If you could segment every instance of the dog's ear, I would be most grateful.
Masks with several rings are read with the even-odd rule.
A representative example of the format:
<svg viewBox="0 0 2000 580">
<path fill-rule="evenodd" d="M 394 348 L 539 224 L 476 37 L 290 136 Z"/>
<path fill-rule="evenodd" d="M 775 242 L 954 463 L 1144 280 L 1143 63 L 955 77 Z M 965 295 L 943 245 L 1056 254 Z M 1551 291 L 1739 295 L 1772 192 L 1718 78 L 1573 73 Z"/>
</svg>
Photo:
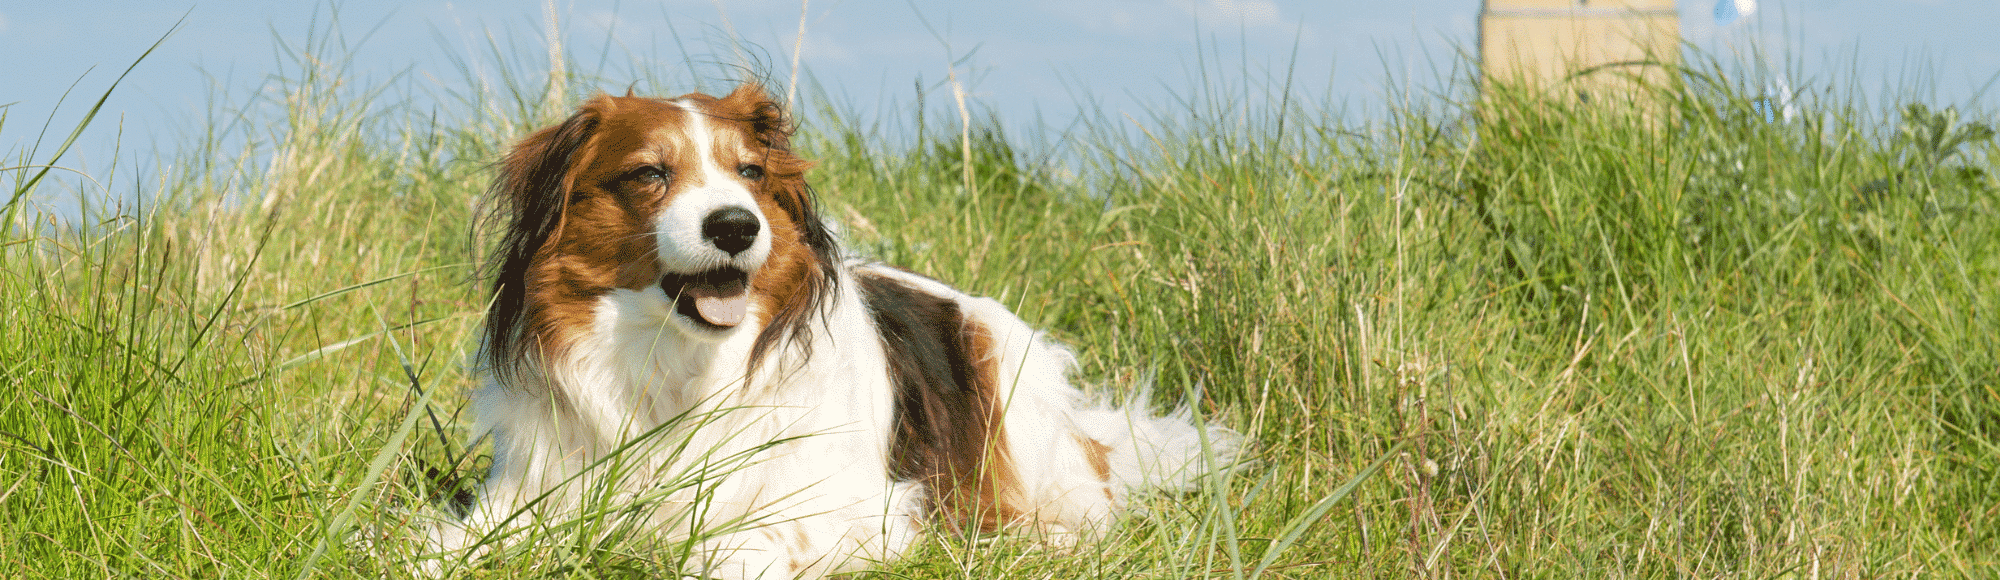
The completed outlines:
<svg viewBox="0 0 2000 580">
<path fill-rule="evenodd" d="M 488 363 L 516 360 L 525 344 L 520 325 L 526 304 L 526 273 L 533 259 L 560 232 L 574 188 L 575 170 L 588 156 L 588 144 L 611 101 L 600 94 L 563 122 L 537 131 L 516 144 L 499 166 L 499 174 L 489 194 L 496 213 L 492 217 L 503 232 L 499 247 L 487 267 L 492 278 L 494 294 L 486 328 L 484 357 Z M 514 370 L 506 364 L 498 364 L 492 369 L 503 374 Z"/>
<path fill-rule="evenodd" d="M 810 268 L 804 276 L 805 287 L 791 295 L 753 342 L 750 356 L 752 361 L 763 361 L 769 350 L 788 340 L 809 354 L 811 347 L 812 316 L 825 313 L 823 306 L 837 284 L 839 250 L 830 230 L 819 217 L 814 194 L 803 175 L 814 164 L 790 152 L 789 142 L 794 126 L 782 106 L 772 99 L 760 84 L 745 83 L 715 103 L 719 116 L 744 124 L 752 138 L 768 149 L 763 160 L 768 177 L 762 182 L 791 222 L 810 257 Z M 754 375 L 757 367 L 753 362 L 746 377 Z"/>
<path fill-rule="evenodd" d="M 753 82 L 743 84 L 719 102 L 722 109 L 733 113 L 734 117 L 749 124 L 751 131 L 761 144 L 774 149 L 789 150 L 789 139 L 793 130 L 791 120 L 782 106 L 773 100 L 761 85 Z"/>
<path fill-rule="evenodd" d="M 608 99 L 601 96 L 587 103 L 562 123 L 541 129 L 518 142 L 502 162 L 494 193 L 510 206 L 514 218 L 559 214 L 573 184 L 575 163 L 597 126 Z"/>
</svg>

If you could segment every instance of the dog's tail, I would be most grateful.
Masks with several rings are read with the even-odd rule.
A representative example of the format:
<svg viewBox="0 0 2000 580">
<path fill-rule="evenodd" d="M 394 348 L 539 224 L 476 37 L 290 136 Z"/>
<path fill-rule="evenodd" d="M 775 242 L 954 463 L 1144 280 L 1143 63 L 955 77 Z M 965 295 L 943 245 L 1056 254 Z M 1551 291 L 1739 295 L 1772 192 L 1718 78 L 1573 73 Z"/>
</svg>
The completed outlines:
<svg viewBox="0 0 2000 580">
<path fill-rule="evenodd" d="M 1126 494 L 1149 491 L 1175 492 L 1195 490 L 1205 478 L 1227 471 L 1242 461 L 1244 437 L 1224 426 L 1202 423 L 1186 406 L 1165 415 L 1155 415 L 1144 402 L 1151 397 L 1142 392 L 1126 403 L 1094 406 L 1078 410 L 1074 416 L 1079 432 L 1109 449 L 1105 453 L 1110 484 Z"/>
</svg>

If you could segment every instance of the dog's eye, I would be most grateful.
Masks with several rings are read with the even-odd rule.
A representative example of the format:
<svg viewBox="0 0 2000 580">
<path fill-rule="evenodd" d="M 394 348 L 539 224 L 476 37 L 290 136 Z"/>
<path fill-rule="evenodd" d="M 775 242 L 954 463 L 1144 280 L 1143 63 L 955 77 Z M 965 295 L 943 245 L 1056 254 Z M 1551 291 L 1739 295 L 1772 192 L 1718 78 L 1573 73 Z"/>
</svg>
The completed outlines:
<svg viewBox="0 0 2000 580">
<path fill-rule="evenodd" d="M 755 180 L 761 179 L 765 175 L 764 168 L 759 165 L 753 164 L 747 164 L 739 167 L 738 172 L 740 176 L 746 179 Z"/>
<path fill-rule="evenodd" d="M 640 184 L 665 184 L 671 180 L 670 172 L 664 168 L 653 166 L 648 166 L 635 169 L 625 175 L 626 180 Z"/>
</svg>

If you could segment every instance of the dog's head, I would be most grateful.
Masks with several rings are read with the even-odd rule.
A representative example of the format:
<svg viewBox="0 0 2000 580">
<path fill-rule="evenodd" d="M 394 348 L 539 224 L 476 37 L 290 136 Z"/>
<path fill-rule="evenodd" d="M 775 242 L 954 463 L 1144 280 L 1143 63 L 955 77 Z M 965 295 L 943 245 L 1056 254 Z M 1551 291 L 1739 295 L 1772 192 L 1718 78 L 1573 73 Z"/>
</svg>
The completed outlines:
<svg viewBox="0 0 2000 580">
<path fill-rule="evenodd" d="M 753 360 L 779 341 L 803 335 L 805 322 L 834 282 L 835 244 L 815 212 L 813 196 L 802 175 L 811 164 L 789 151 L 790 122 L 782 110 L 758 85 L 744 85 L 722 99 L 695 93 L 669 100 L 597 95 L 561 124 L 539 130 L 519 143 L 505 159 L 494 191 L 505 233 L 493 260 L 495 297 L 489 311 L 486 339 L 487 362 L 503 371 L 526 355 L 548 355 L 566 348 L 565 338 L 590 327 L 598 297 L 618 289 L 654 294 L 671 305 L 667 323 L 688 340 L 714 340 L 740 332 L 757 332 Z"/>
</svg>

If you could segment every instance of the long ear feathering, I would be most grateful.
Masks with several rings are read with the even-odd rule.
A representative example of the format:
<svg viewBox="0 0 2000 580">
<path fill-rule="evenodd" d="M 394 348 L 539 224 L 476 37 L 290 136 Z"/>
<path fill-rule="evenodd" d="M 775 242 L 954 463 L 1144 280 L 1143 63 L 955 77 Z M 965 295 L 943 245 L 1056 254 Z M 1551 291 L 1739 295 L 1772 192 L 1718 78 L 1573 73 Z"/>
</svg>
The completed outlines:
<svg viewBox="0 0 2000 580">
<path fill-rule="evenodd" d="M 793 120 L 781 106 L 769 96 L 761 85 L 756 83 L 747 83 L 740 86 L 727 96 L 719 100 L 719 108 L 733 113 L 733 120 L 748 123 L 753 133 L 762 145 L 781 151 L 790 151 L 789 140 L 795 128 Z"/>
<path fill-rule="evenodd" d="M 483 343 L 478 358 L 481 365 L 510 385 L 524 354 L 536 343 L 523 327 L 527 317 L 527 273 L 534 258 L 561 229 L 573 186 L 572 166 L 597 127 L 605 101 L 602 97 L 592 100 L 561 124 L 540 130 L 519 142 L 499 165 L 500 173 L 488 195 L 497 212 L 493 218 L 505 232 L 486 266 L 493 280 L 493 296 L 489 306 Z"/>
<path fill-rule="evenodd" d="M 825 313 L 828 297 L 836 290 L 838 250 L 837 242 L 816 211 L 816 195 L 803 176 L 813 163 L 793 155 L 788 142 L 794 128 L 790 116 L 756 83 L 746 83 L 715 103 L 718 116 L 747 125 L 755 139 L 769 151 L 763 163 L 770 178 L 767 183 L 777 190 L 770 192 L 798 230 L 798 237 L 810 251 L 812 258 L 804 290 L 796 293 L 774 313 L 771 323 L 760 333 L 752 348 L 752 371 L 767 352 L 783 340 L 790 340 L 808 354 L 811 349 L 808 317 Z"/>
</svg>

